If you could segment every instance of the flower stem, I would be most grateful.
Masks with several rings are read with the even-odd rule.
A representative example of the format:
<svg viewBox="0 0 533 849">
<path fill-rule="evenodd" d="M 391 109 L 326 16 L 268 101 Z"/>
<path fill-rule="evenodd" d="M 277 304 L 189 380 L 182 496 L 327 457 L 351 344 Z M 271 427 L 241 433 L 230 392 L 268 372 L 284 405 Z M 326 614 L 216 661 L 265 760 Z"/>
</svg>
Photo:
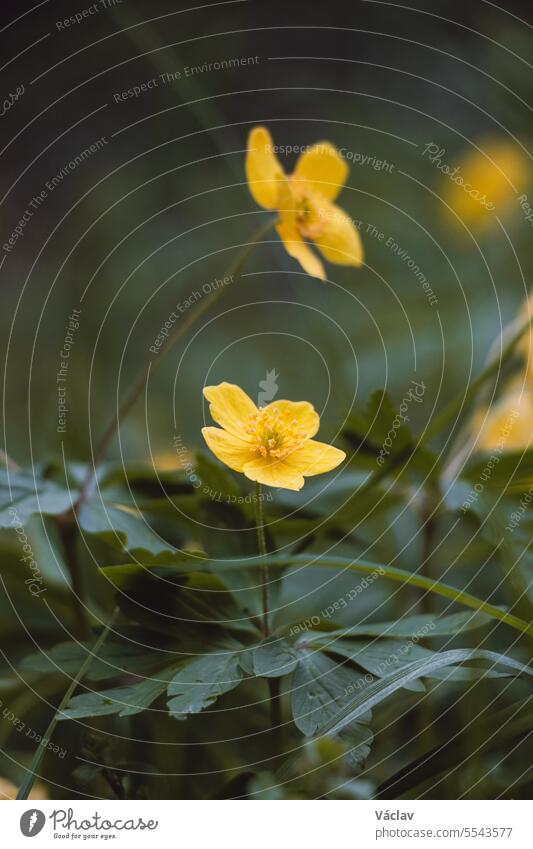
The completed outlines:
<svg viewBox="0 0 533 849">
<path fill-rule="evenodd" d="M 282 720 L 281 705 L 280 682 L 279 678 L 267 678 L 269 692 L 270 714 L 271 727 L 276 737 L 276 749 L 281 749 L 281 740 Z M 262 558 L 267 556 L 263 509 L 262 490 L 261 484 L 255 483 L 255 506 L 256 524 L 259 552 Z M 271 634 L 270 621 L 269 589 L 270 577 L 268 565 L 264 562 L 261 566 L 263 630 L 265 638 Z"/>
<path fill-rule="evenodd" d="M 84 591 L 82 576 L 76 548 L 77 526 L 68 520 L 60 521 L 58 516 L 58 524 L 65 553 L 65 562 L 70 575 L 74 610 L 76 635 L 83 640 L 90 639 L 90 628 L 87 610 L 83 601 Z"/>
<path fill-rule="evenodd" d="M 256 524 L 259 552 L 262 558 L 267 556 L 266 540 L 265 535 L 261 484 L 256 482 L 255 487 L 255 506 Z M 270 636 L 269 607 L 269 569 L 267 564 L 261 564 L 262 597 L 263 631 L 265 637 Z"/>
<path fill-rule="evenodd" d="M 87 651 L 86 657 L 76 675 L 67 689 L 45 732 L 43 739 L 49 742 L 62 712 L 70 700 L 76 688 L 87 672 L 106 640 L 115 623 L 120 609 L 116 607 L 109 620 L 91 649 Z M 36 773 L 46 750 L 45 746 L 39 745 L 35 753 L 26 776 L 17 794 L 17 800 L 23 800 L 27 799 L 31 790 L 36 777 Z"/>
<path fill-rule="evenodd" d="M 176 324 L 173 332 L 168 337 L 165 345 L 160 351 L 155 360 L 149 362 L 140 372 L 109 422 L 102 435 L 93 455 L 92 465 L 88 470 L 77 500 L 74 506 L 74 513 L 78 511 L 81 505 L 92 495 L 96 482 L 97 468 L 104 458 L 111 442 L 120 425 L 132 409 L 145 387 L 148 377 L 156 371 L 177 342 L 185 335 L 198 320 L 221 296 L 227 287 L 220 286 L 213 294 L 211 298 L 205 297 L 200 301 L 194 310 L 190 311 L 184 319 Z M 263 222 L 230 265 L 225 273 L 225 277 L 238 277 L 245 261 L 251 249 L 273 226 L 274 221 L 270 218 L 267 222 Z"/>
</svg>

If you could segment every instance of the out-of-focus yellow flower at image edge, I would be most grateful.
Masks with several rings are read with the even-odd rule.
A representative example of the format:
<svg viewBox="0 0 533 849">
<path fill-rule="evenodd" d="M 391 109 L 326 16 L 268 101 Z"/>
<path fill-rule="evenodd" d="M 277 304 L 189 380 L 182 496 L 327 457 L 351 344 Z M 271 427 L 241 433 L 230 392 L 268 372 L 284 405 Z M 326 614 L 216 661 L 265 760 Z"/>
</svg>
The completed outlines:
<svg viewBox="0 0 533 849">
<path fill-rule="evenodd" d="M 531 177 L 531 166 L 524 152 L 516 141 L 490 138 L 479 140 L 475 149 L 467 154 L 458 164 L 458 171 L 454 174 L 457 163 L 449 163 L 453 175 L 446 174 L 443 192 L 444 199 L 463 221 L 471 226 L 484 227 L 497 225 L 496 216 L 500 216 L 514 203 L 518 209 L 518 198 L 526 189 Z"/>
<path fill-rule="evenodd" d="M 483 451 L 518 451 L 533 446 L 532 440 L 533 428 L 533 396 L 531 388 L 520 380 L 520 387 L 515 381 L 509 389 L 488 411 L 484 409 L 477 412 L 472 421 L 472 432 L 476 439 L 476 450 Z"/>
<path fill-rule="evenodd" d="M 0 800 L 15 800 L 18 791 L 18 787 L 10 781 L 4 778 L 0 777 Z M 46 788 L 42 783 L 36 782 L 31 791 L 28 798 L 31 800 L 43 800 L 48 799 L 48 794 Z"/>
<path fill-rule="evenodd" d="M 309 275 L 325 280 L 326 276 L 323 264 L 307 243 L 311 241 L 328 261 L 336 264 L 357 267 L 363 263 L 363 247 L 357 227 L 347 214 L 333 203 L 346 181 L 348 166 L 335 147 L 330 142 L 320 142 L 312 146 L 298 158 L 294 172 L 286 175 L 275 153 L 271 135 L 266 128 L 260 126 L 253 128 L 249 135 L 245 168 L 250 191 L 256 202 L 265 209 L 277 210 L 279 218 L 276 229 L 289 255 L 296 259 Z"/>
<path fill-rule="evenodd" d="M 208 446 L 218 459 L 235 471 L 242 473 L 251 480 L 269 486 L 299 491 L 304 486 L 304 478 L 327 472 L 337 467 L 346 458 L 344 452 L 330 445 L 311 439 L 319 431 L 320 419 L 312 404 L 302 401 L 277 400 L 260 409 L 241 388 L 233 384 L 224 382 L 216 386 L 205 387 L 203 392 L 210 405 L 210 412 L 213 419 L 221 427 L 203 427 L 202 433 Z"/>
<path fill-rule="evenodd" d="M 476 451 L 517 451 L 533 447 L 533 358 L 531 348 L 533 331 L 531 327 L 524 332 L 516 347 L 516 352 L 523 358 L 524 368 L 507 386 L 501 397 L 488 409 L 478 410 L 471 421 L 471 432 L 476 441 Z M 524 302 L 515 321 L 508 328 L 514 335 L 533 315 L 533 292 Z"/>
</svg>

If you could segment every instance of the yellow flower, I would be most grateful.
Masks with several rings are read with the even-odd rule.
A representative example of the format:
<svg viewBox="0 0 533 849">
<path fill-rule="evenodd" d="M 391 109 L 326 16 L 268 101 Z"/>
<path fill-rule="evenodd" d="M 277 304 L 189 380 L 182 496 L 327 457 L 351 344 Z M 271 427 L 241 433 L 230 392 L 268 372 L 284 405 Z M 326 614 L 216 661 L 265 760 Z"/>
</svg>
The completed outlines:
<svg viewBox="0 0 533 849">
<path fill-rule="evenodd" d="M 312 241 L 328 261 L 337 264 L 357 267 L 363 263 L 363 249 L 358 229 L 346 213 L 333 203 L 345 182 L 348 171 L 346 162 L 330 142 L 318 142 L 299 157 L 293 174 L 286 175 L 273 150 L 272 136 L 265 127 L 255 127 L 249 134 L 246 162 L 246 174 L 251 194 L 261 207 L 278 211 L 279 219 L 276 228 L 289 255 L 296 259 L 307 273 L 323 280 L 327 278 L 321 261 L 308 245 L 306 240 Z"/>
<path fill-rule="evenodd" d="M 207 444 L 216 457 L 232 469 L 261 484 L 293 490 L 300 490 L 304 484 L 304 477 L 328 472 L 338 466 L 346 458 L 344 452 L 332 446 L 312 439 L 319 429 L 320 418 L 310 403 L 279 400 L 259 409 L 241 387 L 225 382 L 215 386 L 204 387 L 203 393 L 210 404 L 211 417 L 222 427 L 203 427 L 202 432 Z"/>
<path fill-rule="evenodd" d="M 533 426 L 533 397 L 530 389 L 521 385 L 521 381 L 514 381 L 507 393 L 488 410 L 479 411 L 474 417 L 472 424 L 472 432 L 477 439 L 476 444 L 476 450 L 483 451 L 519 451 L 532 446 Z"/>
<path fill-rule="evenodd" d="M 448 174 L 445 178 L 445 199 L 462 220 L 469 225 L 484 227 L 497 224 L 496 216 L 501 216 L 510 205 L 517 204 L 517 195 L 522 193 L 529 179 L 529 168 L 526 156 L 517 143 L 509 140 L 495 138 L 479 140 L 478 147 L 466 155 L 459 164 L 459 169 L 452 179 Z M 453 171 L 452 163 L 449 167 Z"/>
</svg>

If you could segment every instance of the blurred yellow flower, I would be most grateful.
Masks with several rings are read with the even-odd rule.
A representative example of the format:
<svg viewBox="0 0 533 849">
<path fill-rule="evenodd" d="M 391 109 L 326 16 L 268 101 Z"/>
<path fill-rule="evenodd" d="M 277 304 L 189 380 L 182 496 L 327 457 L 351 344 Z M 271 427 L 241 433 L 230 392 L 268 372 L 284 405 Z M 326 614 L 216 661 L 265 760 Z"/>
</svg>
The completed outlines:
<svg viewBox="0 0 533 849">
<path fill-rule="evenodd" d="M 299 491 L 304 485 L 304 477 L 316 475 L 332 470 L 345 459 L 346 453 L 332 446 L 311 439 L 318 432 L 320 421 L 319 416 L 310 403 L 279 400 L 259 409 L 241 387 L 225 382 L 215 386 L 204 387 L 203 393 L 210 404 L 211 417 L 222 427 L 203 427 L 202 432 L 207 444 L 216 457 L 232 469 L 244 474 L 249 479 L 265 485 Z"/>
<path fill-rule="evenodd" d="M 339 265 L 360 266 L 363 261 L 363 248 L 357 227 L 345 212 L 333 203 L 345 182 L 349 166 L 330 142 L 321 142 L 312 146 L 298 158 L 294 172 L 287 176 L 275 154 L 271 135 L 266 128 L 257 126 L 249 134 L 245 168 L 251 194 L 259 205 L 267 209 L 277 210 L 279 218 L 276 228 L 289 255 L 296 259 L 307 273 L 323 280 L 327 278 L 322 262 L 309 246 L 306 240 L 311 240 L 328 261 Z"/>
<path fill-rule="evenodd" d="M 532 440 L 533 434 L 533 351 L 531 351 L 531 341 L 533 330 L 530 326 L 516 344 L 516 352 L 524 358 L 524 368 L 514 379 L 509 382 L 500 398 L 488 409 L 479 410 L 472 418 L 470 429 L 472 436 L 476 441 L 475 450 L 482 451 L 498 450 L 498 452 L 523 450 L 529 447 L 533 448 Z M 516 318 L 504 331 L 503 339 L 516 334 L 533 315 L 533 293 L 525 301 Z"/>
<path fill-rule="evenodd" d="M 506 393 L 488 410 L 482 410 L 477 412 L 472 421 L 472 431 L 476 440 L 476 450 L 483 451 L 515 451 L 524 449 L 531 445 L 533 433 L 533 394 L 529 386 L 518 385 L 516 380 Z"/>
<path fill-rule="evenodd" d="M 440 158 L 429 157 L 447 177 L 443 193 L 444 199 L 464 222 L 468 225 L 484 227 L 496 222 L 496 216 L 501 216 L 510 205 L 514 204 L 518 205 L 518 196 L 524 191 L 529 179 L 530 169 L 526 156 L 517 143 L 509 140 L 492 138 L 479 141 L 476 149 L 468 153 L 458 165 L 443 164 L 443 150 L 439 152 Z"/>
<path fill-rule="evenodd" d="M 18 790 L 17 786 L 10 781 L 0 776 L 0 800 L 15 800 Z M 31 800 L 43 800 L 48 799 L 48 794 L 45 786 L 41 782 L 36 782 L 31 791 L 28 798 Z"/>
<path fill-rule="evenodd" d="M 177 471 L 184 469 L 191 468 L 195 462 L 194 455 L 184 448 L 179 447 L 174 450 L 161 451 L 153 456 L 153 466 L 159 472 L 163 473 Z"/>
</svg>

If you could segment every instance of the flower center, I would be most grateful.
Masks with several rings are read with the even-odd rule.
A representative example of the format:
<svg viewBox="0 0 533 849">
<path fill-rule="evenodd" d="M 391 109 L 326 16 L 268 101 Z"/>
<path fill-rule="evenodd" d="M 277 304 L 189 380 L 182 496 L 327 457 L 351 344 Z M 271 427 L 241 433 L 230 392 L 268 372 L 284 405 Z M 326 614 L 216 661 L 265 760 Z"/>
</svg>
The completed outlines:
<svg viewBox="0 0 533 849">
<path fill-rule="evenodd" d="M 284 459 L 302 446 L 306 439 L 306 435 L 304 430 L 295 419 L 290 419 L 288 415 L 275 407 L 260 409 L 249 417 L 246 431 L 251 437 L 253 449 L 264 458 L 268 457 L 280 460 Z"/>
<path fill-rule="evenodd" d="M 323 234 L 324 226 L 324 220 L 320 213 L 320 208 L 312 196 L 312 193 L 302 186 L 298 180 L 293 180 L 292 187 L 295 198 L 295 213 L 296 225 L 302 237 L 308 239 L 317 239 Z"/>
</svg>

